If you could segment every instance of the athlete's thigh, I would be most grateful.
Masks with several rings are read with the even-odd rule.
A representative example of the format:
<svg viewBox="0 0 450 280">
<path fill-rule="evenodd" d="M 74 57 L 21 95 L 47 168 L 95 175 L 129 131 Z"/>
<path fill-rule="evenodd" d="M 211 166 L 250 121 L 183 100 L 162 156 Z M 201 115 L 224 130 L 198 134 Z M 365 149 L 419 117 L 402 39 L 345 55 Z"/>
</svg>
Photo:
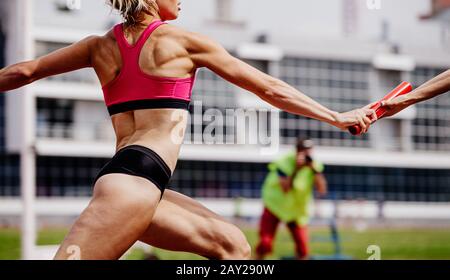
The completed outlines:
<svg viewBox="0 0 450 280">
<path fill-rule="evenodd" d="M 156 186 L 147 180 L 139 177 L 122 174 L 108 174 L 99 179 L 95 184 L 93 197 L 88 206 L 82 213 L 73 226 L 61 245 L 55 258 L 58 259 L 66 259 L 70 257 L 72 248 L 78 248 L 80 255 L 79 257 L 83 259 L 117 259 L 139 238 L 149 225 L 159 202 L 160 191 Z"/>
<path fill-rule="evenodd" d="M 167 189 L 164 194 L 163 198 L 157 208 L 151 224 L 140 240 L 146 243 L 159 248 L 176 251 L 183 251 L 195 253 L 207 257 L 216 257 L 218 247 L 218 243 L 233 243 L 233 239 L 238 240 L 242 237 L 242 233 L 238 228 L 193 199 L 181 194 Z"/>
</svg>

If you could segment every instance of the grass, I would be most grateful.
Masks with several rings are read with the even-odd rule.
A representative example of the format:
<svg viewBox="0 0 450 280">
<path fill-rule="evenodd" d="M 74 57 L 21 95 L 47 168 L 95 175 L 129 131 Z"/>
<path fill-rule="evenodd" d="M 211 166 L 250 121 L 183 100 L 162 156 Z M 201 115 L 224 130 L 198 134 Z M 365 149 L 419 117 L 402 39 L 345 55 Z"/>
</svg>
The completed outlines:
<svg viewBox="0 0 450 280">
<path fill-rule="evenodd" d="M 354 259 L 367 259 L 368 257 L 366 250 L 369 245 L 378 245 L 381 249 L 381 259 L 445 259 L 450 260 L 450 229 L 434 229 L 430 228 L 414 229 L 369 229 L 362 232 L 358 232 L 350 228 L 340 230 L 342 241 L 341 245 L 343 254 L 350 256 Z M 20 234 L 18 229 L 9 229 L 0 229 L 0 260 L 20 258 Z M 289 232 L 283 227 L 281 227 L 276 237 L 273 254 L 267 259 L 276 259 L 294 255 L 294 247 Z M 68 229 L 53 228 L 50 228 L 39 231 L 37 245 L 55 245 L 61 243 Z M 192 254 L 180 252 L 173 252 L 155 248 L 153 252 L 159 259 L 170 260 L 204 259 L 200 257 Z M 311 242 L 311 251 L 312 255 L 332 255 L 334 250 L 331 242 Z M 253 228 L 243 229 L 253 249 L 257 242 L 257 230 Z M 313 228 L 310 233 L 312 241 L 321 236 L 325 238 L 329 236 L 327 229 L 319 228 Z M 136 249 L 127 258 L 132 260 L 145 258 L 145 253 L 141 250 Z"/>
</svg>

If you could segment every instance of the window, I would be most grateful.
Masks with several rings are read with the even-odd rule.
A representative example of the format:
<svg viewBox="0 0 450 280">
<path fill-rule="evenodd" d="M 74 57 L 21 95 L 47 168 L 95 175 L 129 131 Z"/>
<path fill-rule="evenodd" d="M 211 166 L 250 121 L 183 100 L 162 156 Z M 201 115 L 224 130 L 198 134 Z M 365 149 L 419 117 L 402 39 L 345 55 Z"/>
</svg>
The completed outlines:
<svg viewBox="0 0 450 280">
<path fill-rule="evenodd" d="M 235 93 L 234 86 L 223 79 L 211 71 L 203 68 L 198 71 L 196 78 L 195 87 L 194 87 L 192 99 L 202 101 L 204 106 L 224 108 L 232 108 L 236 106 L 235 97 Z"/>
<path fill-rule="evenodd" d="M 71 138 L 71 128 L 73 124 L 73 119 L 74 101 L 66 100 L 49 99 L 37 98 L 37 137 L 54 138 Z"/>
<path fill-rule="evenodd" d="M 325 173 L 328 183 L 329 193 L 326 199 L 352 200 L 356 199 L 384 201 L 413 201 L 436 202 L 450 202 L 450 174 L 448 170 L 440 170 L 345 166 L 326 166 Z M 192 197 L 215 198 L 261 198 L 261 187 L 267 173 L 267 164 L 263 163 L 189 161 L 180 160 L 170 182 L 169 188 Z M 106 164 L 109 159 L 37 156 L 37 196 L 79 196 L 86 197 L 92 194 L 93 181 L 102 167 Z M 19 156 L 0 156 L 1 163 L 5 163 L 0 166 L 0 196 L 20 194 Z"/>
<path fill-rule="evenodd" d="M 6 128 L 5 124 L 6 120 L 6 112 L 5 108 L 6 98 L 4 94 L 0 94 L 0 164 L 0 196 L 16 196 L 20 195 L 20 160 L 19 155 L 13 155 L 5 153 L 5 138 Z M 2 31 L 1 23 L 0 26 L 0 68 L 4 67 L 5 63 L 5 37 Z"/>
<path fill-rule="evenodd" d="M 100 170 L 106 163 L 109 159 L 87 158 L 57 157 L 38 156 L 36 162 L 37 173 L 36 184 L 37 196 L 91 196 L 94 180 Z"/>
<path fill-rule="evenodd" d="M 329 194 L 327 198 L 405 201 L 450 201 L 450 173 L 446 170 L 409 169 L 405 168 L 391 168 L 344 166 L 326 166 L 325 173 L 329 186 Z M 170 188 L 193 197 L 213 197 L 225 198 L 236 197 L 261 198 L 261 187 L 267 173 L 267 165 L 263 163 L 210 162 L 196 161 L 180 161 L 171 181 Z"/>
<path fill-rule="evenodd" d="M 431 99 L 425 102 L 420 103 L 416 105 L 417 109 L 417 114 L 416 118 L 413 122 L 413 136 L 412 134 L 415 149 L 420 150 L 450 151 L 450 99 L 447 93 L 436 98 Z M 440 73 L 446 71 L 443 69 L 423 68 L 417 68 L 412 74 L 414 86 L 415 88 L 419 86 Z"/>
<path fill-rule="evenodd" d="M 196 197 L 233 198 L 237 197 L 260 198 L 261 186 L 266 174 L 266 164 L 258 163 L 222 162 L 186 161 L 180 161 L 170 183 L 170 188 L 190 196 Z"/>
<path fill-rule="evenodd" d="M 0 153 L 4 151 L 5 143 L 5 131 L 6 133 L 5 118 L 6 110 L 4 109 L 5 105 L 5 98 L 4 94 L 0 94 Z M 0 23 L 0 68 L 3 68 L 5 64 L 5 37 L 3 33 L 1 21 Z"/>
<path fill-rule="evenodd" d="M 359 199 L 378 200 L 401 201 L 435 201 L 446 202 L 450 201 L 450 173 L 446 170 L 409 169 L 405 168 L 351 167 L 349 166 L 326 166 L 325 175 L 328 181 L 330 195 L 338 199 Z"/>
<path fill-rule="evenodd" d="M 37 137 L 42 138 L 57 138 L 70 139 L 82 141 L 114 141 L 115 137 L 114 133 L 108 113 L 104 104 L 100 102 L 90 101 L 80 101 L 57 99 L 38 98 L 37 103 Z"/>
<path fill-rule="evenodd" d="M 0 196 L 20 196 L 20 159 L 19 155 L 8 155 L 1 152 L 0 153 Z"/>
<path fill-rule="evenodd" d="M 287 57 L 282 60 L 280 68 L 281 74 L 281 79 L 287 82 L 322 104 L 334 110 L 342 112 L 350 110 L 367 105 L 370 101 L 370 97 L 368 93 L 369 85 L 369 75 L 370 65 L 365 63 L 299 58 Z M 354 137 L 347 133 L 328 125 L 315 120 L 297 116 L 283 112 L 281 115 L 281 142 L 285 144 L 294 144 L 298 136 L 305 136 L 310 137 L 316 141 L 319 145 L 327 146 L 348 147 L 369 147 L 370 132 L 362 137 Z"/>
</svg>

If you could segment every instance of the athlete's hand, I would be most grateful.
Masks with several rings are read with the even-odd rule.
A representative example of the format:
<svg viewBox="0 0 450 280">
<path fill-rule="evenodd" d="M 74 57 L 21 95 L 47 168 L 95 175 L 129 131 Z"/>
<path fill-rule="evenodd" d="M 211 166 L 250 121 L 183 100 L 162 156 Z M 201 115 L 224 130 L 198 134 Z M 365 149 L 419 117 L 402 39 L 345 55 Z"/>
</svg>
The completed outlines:
<svg viewBox="0 0 450 280">
<path fill-rule="evenodd" d="M 369 108 L 373 105 L 373 103 L 363 107 L 365 108 L 358 109 L 343 113 L 336 114 L 336 121 L 335 126 L 341 129 L 346 131 L 351 126 L 356 125 L 360 125 L 362 132 L 360 133 L 366 133 L 371 125 L 377 118 L 375 110 Z"/>
<path fill-rule="evenodd" d="M 383 101 L 381 105 L 386 109 L 387 109 L 387 111 L 384 116 L 388 117 L 394 115 L 406 108 L 410 105 L 408 101 L 409 101 L 409 97 L 407 95 L 403 95 L 388 101 Z"/>
</svg>

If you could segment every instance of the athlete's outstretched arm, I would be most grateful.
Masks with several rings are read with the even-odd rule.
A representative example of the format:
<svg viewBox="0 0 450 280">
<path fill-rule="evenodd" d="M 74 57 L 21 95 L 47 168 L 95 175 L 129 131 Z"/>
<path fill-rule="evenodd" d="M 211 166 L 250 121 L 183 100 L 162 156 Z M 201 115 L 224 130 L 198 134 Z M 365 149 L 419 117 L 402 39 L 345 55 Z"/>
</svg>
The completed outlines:
<svg viewBox="0 0 450 280">
<path fill-rule="evenodd" d="M 91 49 L 95 43 L 98 37 L 96 36 L 91 36 L 69 46 L 55 51 L 49 54 L 36 59 L 12 65 L 0 70 L 0 91 L 7 91 L 15 89 L 31 83 L 34 81 L 50 76 L 59 74 L 91 66 Z"/>
<path fill-rule="evenodd" d="M 403 95 L 392 100 L 391 101 L 383 102 L 384 106 L 389 109 L 386 115 L 389 116 L 393 115 L 412 105 L 435 97 L 446 92 L 450 91 L 450 70 L 447 71 L 439 75 L 428 81 L 422 85 L 414 91 L 406 95 Z"/>
<path fill-rule="evenodd" d="M 209 38 L 202 35 L 191 33 L 186 33 L 187 41 L 186 47 L 196 67 L 207 67 L 217 74 L 230 82 L 255 94 L 267 102 L 285 111 L 295 114 L 305 116 L 323 121 L 343 129 L 355 124 L 360 124 L 365 133 L 370 125 L 371 121 L 367 116 L 374 116 L 375 112 L 366 108 L 360 109 L 345 113 L 337 113 L 323 106 L 286 83 L 262 72 L 240 60 L 232 56 L 221 46 Z"/>
</svg>

